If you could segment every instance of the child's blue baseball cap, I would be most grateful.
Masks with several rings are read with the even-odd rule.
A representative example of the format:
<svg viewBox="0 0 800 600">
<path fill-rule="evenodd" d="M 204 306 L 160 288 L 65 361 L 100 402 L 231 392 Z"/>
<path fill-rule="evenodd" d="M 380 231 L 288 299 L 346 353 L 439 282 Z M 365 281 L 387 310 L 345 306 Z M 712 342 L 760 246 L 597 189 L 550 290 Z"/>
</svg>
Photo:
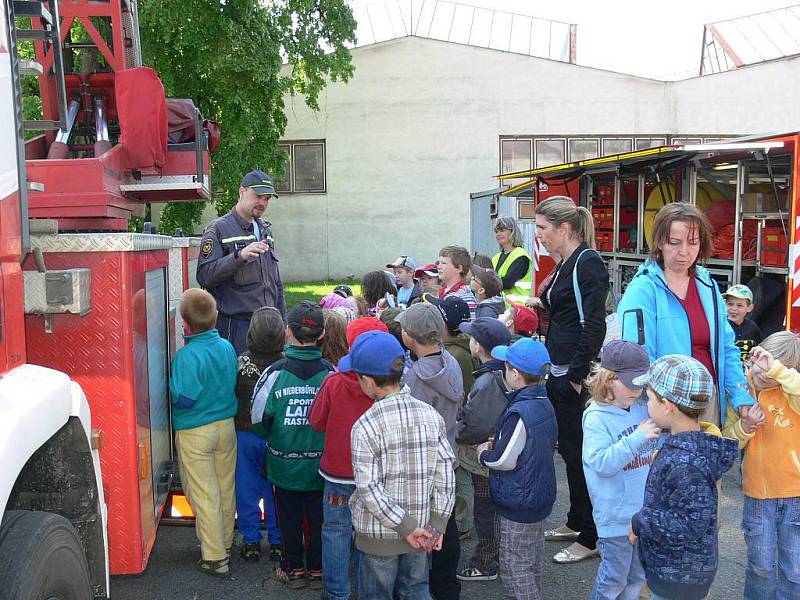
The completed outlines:
<svg viewBox="0 0 800 600">
<path fill-rule="evenodd" d="M 349 372 L 353 371 L 360 374 L 375 376 L 386 376 L 394 374 L 391 368 L 393 362 L 398 358 L 406 356 L 403 348 L 394 336 L 388 332 L 374 330 L 363 333 L 357 337 L 348 354 L 339 361 L 338 368 L 340 372 Z"/>
<path fill-rule="evenodd" d="M 491 356 L 496 359 L 509 363 L 513 367 L 522 372 L 532 375 L 546 375 L 549 369 L 550 359 L 549 354 L 544 345 L 537 340 L 530 338 L 522 338 L 510 346 L 498 346 L 492 349 Z"/>
</svg>

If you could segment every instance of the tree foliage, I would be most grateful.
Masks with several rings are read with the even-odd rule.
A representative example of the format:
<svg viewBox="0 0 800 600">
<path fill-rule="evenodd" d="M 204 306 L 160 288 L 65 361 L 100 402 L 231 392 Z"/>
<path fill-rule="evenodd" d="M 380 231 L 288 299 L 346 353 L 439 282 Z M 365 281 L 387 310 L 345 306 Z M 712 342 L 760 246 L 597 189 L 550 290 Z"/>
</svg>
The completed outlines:
<svg viewBox="0 0 800 600">
<path fill-rule="evenodd" d="M 212 157 L 212 183 L 216 208 L 219 214 L 230 209 L 238 197 L 239 180 L 249 169 L 258 168 L 281 175 L 286 156 L 276 147 L 286 128 L 283 97 L 286 93 L 303 95 L 311 108 L 318 109 L 318 97 L 328 80 L 348 81 L 354 70 L 347 45 L 355 43 L 356 22 L 345 0 L 139 0 L 140 28 L 144 62 L 158 71 L 169 97 L 192 98 L 205 118 L 220 121 L 222 129 L 221 143 Z M 197 203 L 172 203 L 162 213 L 159 230 L 169 233 L 176 225 L 190 233 L 199 221 L 203 206 Z"/>
</svg>

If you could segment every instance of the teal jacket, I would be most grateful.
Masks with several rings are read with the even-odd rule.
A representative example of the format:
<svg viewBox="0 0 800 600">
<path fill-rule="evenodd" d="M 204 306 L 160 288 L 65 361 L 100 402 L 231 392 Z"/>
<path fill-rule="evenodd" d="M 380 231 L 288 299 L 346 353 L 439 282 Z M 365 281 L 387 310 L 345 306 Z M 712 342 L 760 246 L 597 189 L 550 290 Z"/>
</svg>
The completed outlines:
<svg viewBox="0 0 800 600">
<path fill-rule="evenodd" d="M 170 378 L 170 390 L 172 398 L 172 409 L 173 428 L 177 430 L 194 428 L 236 416 L 238 405 L 235 389 L 237 374 L 237 358 L 233 346 L 226 340 L 220 337 L 216 329 L 212 329 L 199 334 L 185 337 L 186 345 L 176 353 L 172 363 L 172 374 Z"/>
<path fill-rule="evenodd" d="M 263 428 L 253 428 L 256 433 L 265 432 L 269 440 L 266 461 L 266 475 L 271 483 L 280 488 L 297 491 L 322 490 L 324 481 L 319 474 L 320 461 L 325 442 L 325 433 L 314 431 L 308 420 L 310 409 L 324 379 L 332 370 L 331 364 L 322 359 L 321 350 L 315 346 L 288 346 L 285 351 L 285 359 L 275 363 L 262 373 L 254 392 L 251 417 L 254 424 L 262 423 Z"/>
<path fill-rule="evenodd" d="M 667 285 L 663 270 L 656 262 L 648 260 L 641 266 L 627 287 L 618 305 L 618 317 L 620 321 L 622 338 L 642 345 L 652 360 L 667 354 L 679 354 L 691 356 L 691 336 L 687 314 L 678 298 Z M 728 322 L 724 302 L 716 283 L 705 268 L 698 265 L 695 280 L 709 326 L 711 341 L 711 355 L 717 376 L 721 421 L 725 422 L 728 405 L 738 410 L 740 406 L 754 404 L 741 365 L 740 351 L 734 344 L 735 336 Z"/>
</svg>

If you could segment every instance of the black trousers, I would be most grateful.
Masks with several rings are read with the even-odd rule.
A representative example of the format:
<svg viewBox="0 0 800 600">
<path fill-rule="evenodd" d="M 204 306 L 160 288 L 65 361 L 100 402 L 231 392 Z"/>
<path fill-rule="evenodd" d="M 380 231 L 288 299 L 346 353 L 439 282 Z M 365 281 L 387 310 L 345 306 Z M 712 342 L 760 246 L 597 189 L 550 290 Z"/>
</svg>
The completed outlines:
<svg viewBox="0 0 800 600">
<path fill-rule="evenodd" d="M 583 440 L 582 421 L 583 412 L 588 395 L 585 390 L 581 393 L 576 392 L 569 382 L 566 376 L 561 377 L 549 377 L 545 386 L 556 415 L 558 428 L 558 451 L 565 463 L 569 490 L 570 504 L 566 526 L 581 533 L 576 541 L 588 548 L 595 549 L 598 536 L 592 514 L 592 506 L 582 465 L 582 444 Z"/>
<path fill-rule="evenodd" d="M 431 569 L 429 573 L 429 591 L 435 600 L 459 600 L 461 586 L 457 576 L 458 565 L 460 558 L 460 537 L 455 518 L 454 513 L 448 521 L 446 529 L 443 534 L 442 547 L 440 551 L 433 551 Z"/>
<path fill-rule="evenodd" d="M 304 568 L 304 554 L 306 568 L 311 571 L 322 571 L 322 552 L 321 533 L 323 520 L 322 509 L 323 490 L 307 491 L 292 491 L 275 486 L 275 497 L 284 553 L 285 567 L 286 572 Z M 307 518 L 310 537 L 307 541 L 304 549 L 304 517 Z"/>
<path fill-rule="evenodd" d="M 218 314 L 216 327 L 220 336 L 226 339 L 233 345 L 237 355 L 247 351 L 247 335 L 250 323 L 250 318 L 238 316 L 238 317 L 227 315 L 220 312 Z"/>
</svg>

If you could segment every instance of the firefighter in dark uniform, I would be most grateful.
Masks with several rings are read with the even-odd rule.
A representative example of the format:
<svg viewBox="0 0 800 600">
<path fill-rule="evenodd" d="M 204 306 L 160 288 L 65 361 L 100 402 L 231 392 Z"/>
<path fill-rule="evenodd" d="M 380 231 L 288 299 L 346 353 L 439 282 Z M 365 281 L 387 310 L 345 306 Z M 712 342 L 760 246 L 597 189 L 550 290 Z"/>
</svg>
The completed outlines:
<svg viewBox="0 0 800 600">
<path fill-rule="evenodd" d="M 277 196 L 271 176 L 262 171 L 254 169 L 244 177 L 239 188 L 239 200 L 230 212 L 210 223 L 203 234 L 197 268 L 197 282 L 214 296 L 219 311 L 217 323 L 219 334 L 230 341 L 238 354 L 247 350 L 246 339 L 252 313 L 259 308 L 269 306 L 278 309 L 286 321 L 286 304 L 270 223 L 261 219 L 272 196 Z"/>
</svg>

